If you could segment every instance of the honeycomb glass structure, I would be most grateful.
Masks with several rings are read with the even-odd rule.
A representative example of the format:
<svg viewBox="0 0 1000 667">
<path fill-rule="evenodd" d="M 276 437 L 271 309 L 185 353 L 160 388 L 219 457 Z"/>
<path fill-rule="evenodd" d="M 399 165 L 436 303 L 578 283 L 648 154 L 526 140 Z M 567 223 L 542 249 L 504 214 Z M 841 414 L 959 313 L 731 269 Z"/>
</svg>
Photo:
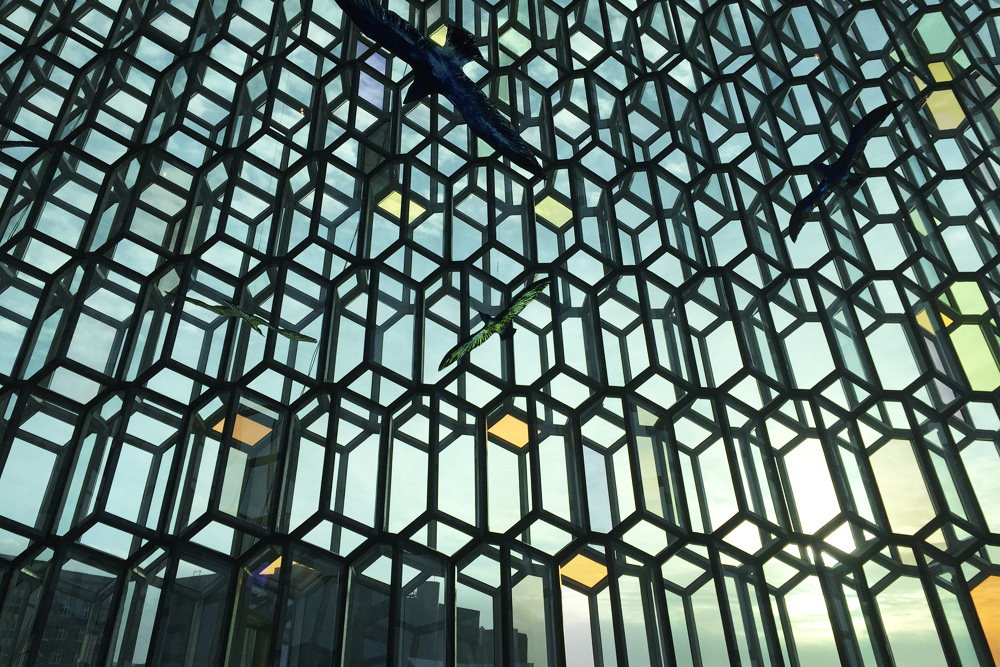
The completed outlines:
<svg viewBox="0 0 1000 667">
<path fill-rule="evenodd" d="M 387 0 L 387 6 L 441 46 L 453 25 L 471 32 L 487 61 L 464 69 L 536 152 L 546 174 L 536 178 L 494 153 L 442 95 L 403 104 L 414 75 L 397 54 L 361 33 L 334 0 L 6 0 L 0 4 L 0 665 L 458 667 L 993 666 L 1000 650 L 1000 7 L 994 0 Z M 852 187 L 839 188 L 812 210 L 795 244 L 786 231 L 794 207 L 821 182 L 813 163 L 837 160 L 859 118 L 889 101 L 898 103 L 864 148 Z M 516 335 L 497 335 L 441 371 L 440 359 L 529 284 L 547 276 L 552 283 L 515 318 Z"/>
</svg>

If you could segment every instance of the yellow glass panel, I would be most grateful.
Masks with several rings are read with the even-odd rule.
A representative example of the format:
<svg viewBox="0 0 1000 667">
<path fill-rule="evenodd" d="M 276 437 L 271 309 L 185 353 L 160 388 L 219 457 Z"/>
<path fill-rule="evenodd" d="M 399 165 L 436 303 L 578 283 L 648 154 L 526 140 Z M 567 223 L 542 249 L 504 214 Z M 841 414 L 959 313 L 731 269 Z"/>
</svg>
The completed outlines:
<svg viewBox="0 0 1000 667">
<path fill-rule="evenodd" d="M 993 575 L 987 578 L 971 591 L 971 596 L 994 660 L 998 664 L 1000 664 L 1000 576 Z"/>
<path fill-rule="evenodd" d="M 948 89 L 932 92 L 927 98 L 926 103 L 931 112 L 938 127 L 945 130 L 958 128 L 965 119 L 965 115 L 954 93 Z M 946 82 L 951 81 L 952 77 L 945 62 L 928 63 L 928 67 L 936 82 Z M 923 81 L 914 76 L 917 87 L 921 90 L 926 87 Z"/>
<path fill-rule="evenodd" d="M 917 323 L 923 328 L 932 334 L 936 333 L 928 313 L 926 309 L 922 309 L 916 316 Z"/>
<path fill-rule="evenodd" d="M 928 64 L 928 68 L 937 83 L 951 81 L 952 77 L 945 62 L 934 62 Z"/>
<path fill-rule="evenodd" d="M 274 575 L 281 566 L 281 557 L 278 557 L 275 561 L 263 569 L 261 570 L 261 574 L 269 576 Z"/>
<path fill-rule="evenodd" d="M 935 512 L 911 444 L 908 440 L 892 440 L 871 455 L 870 461 L 892 532 L 912 535 L 934 518 Z"/>
<path fill-rule="evenodd" d="M 402 219 L 402 209 L 403 199 L 401 193 L 394 191 L 377 204 L 381 209 L 398 219 Z M 410 201 L 409 208 L 410 219 L 414 219 L 418 218 L 424 213 L 425 209 L 417 203 Z"/>
<path fill-rule="evenodd" d="M 988 309 L 987 303 L 978 284 L 973 281 L 962 281 L 954 283 L 950 289 L 959 311 L 963 315 L 976 316 L 984 314 Z"/>
<path fill-rule="evenodd" d="M 936 335 L 937 331 L 935 328 L 935 323 L 931 320 L 928 309 L 923 309 L 916 315 L 915 319 L 920 326 L 929 332 Z M 949 327 L 953 323 L 953 319 L 949 317 L 944 313 L 940 311 L 939 315 L 945 328 Z"/>
<path fill-rule="evenodd" d="M 581 554 L 577 554 L 568 562 L 564 565 L 560 567 L 560 573 L 562 577 L 570 579 L 588 588 L 592 588 L 607 577 L 608 571 L 606 566 L 593 560 Z"/>
<path fill-rule="evenodd" d="M 549 195 L 535 205 L 535 213 L 556 227 L 561 227 L 572 218 L 572 211 L 567 207 Z"/>
<path fill-rule="evenodd" d="M 440 46 L 444 45 L 446 41 L 448 29 L 446 25 L 442 25 L 437 29 L 430 35 L 429 39 Z"/>
<path fill-rule="evenodd" d="M 958 327 L 950 333 L 950 337 L 960 361 L 967 376 L 972 389 L 980 391 L 992 391 L 1000 388 L 1000 369 L 983 332 L 978 324 L 966 324 Z"/>
<path fill-rule="evenodd" d="M 928 98 L 927 104 L 939 128 L 945 130 L 957 129 L 965 119 L 965 115 L 953 91 L 946 90 L 933 92 Z"/>
<path fill-rule="evenodd" d="M 254 421 L 241 415 L 237 415 L 235 421 L 233 431 L 233 438 L 250 446 L 256 445 L 261 439 L 270 434 L 272 429 Z M 217 432 L 222 433 L 225 427 L 225 418 L 213 426 L 213 430 Z"/>
<path fill-rule="evenodd" d="M 525 422 L 511 414 L 507 414 L 488 428 L 488 433 L 501 438 L 507 442 L 517 447 L 524 447 L 528 442 L 528 427 Z"/>
<path fill-rule="evenodd" d="M 397 219 L 401 217 L 402 213 L 402 196 L 398 191 L 394 191 L 377 204 L 379 207 Z"/>
<path fill-rule="evenodd" d="M 910 209 L 910 219 L 915 229 L 922 235 L 927 235 L 928 231 L 922 214 L 916 209 Z"/>
</svg>

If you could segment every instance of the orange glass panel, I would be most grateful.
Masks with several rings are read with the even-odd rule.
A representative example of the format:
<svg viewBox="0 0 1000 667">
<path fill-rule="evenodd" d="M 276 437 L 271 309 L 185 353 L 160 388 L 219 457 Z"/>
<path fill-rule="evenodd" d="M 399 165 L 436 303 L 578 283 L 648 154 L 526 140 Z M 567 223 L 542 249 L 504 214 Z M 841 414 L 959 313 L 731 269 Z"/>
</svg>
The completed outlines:
<svg viewBox="0 0 1000 667">
<path fill-rule="evenodd" d="M 1000 576 L 991 576 L 982 582 L 971 591 L 971 595 L 992 654 L 994 661 L 1000 665 Z"/>
<path fill-rule="evenodd" d="M 241 415 L 237 415 L 234 425 L 233 432 L 233 438 L 250 446 L 254 446 L 263 438 L 271 433 L 271 429 L 252 420 Z M 225 420 L 223 419 L 213 427 L 214 431 L 222 433 L 225 426 Z"/>
<path fill-rule="evenodd" d="M 525 422 L 511 414 L 507 414 L 487 429 L 490 434 L 501 438 L 507 442 L 517 447 L 524 447 L 528 442 L 528 427 Z"/>
</svg>

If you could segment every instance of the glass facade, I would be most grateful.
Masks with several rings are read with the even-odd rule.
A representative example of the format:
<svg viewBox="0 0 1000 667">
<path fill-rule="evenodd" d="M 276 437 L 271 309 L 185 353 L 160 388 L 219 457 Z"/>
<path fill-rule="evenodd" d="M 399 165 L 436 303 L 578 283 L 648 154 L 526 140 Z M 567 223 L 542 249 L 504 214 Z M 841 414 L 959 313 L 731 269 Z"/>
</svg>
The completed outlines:
<svg viewBox="0 0 1000 667">
<path fill-rule="evenodd" d="M 333 0 L 3 0 L 0 12 L 0 665 L 489 666 L 993 666 L 1000 657 L 1000 205 L 1000 6 L 994 0 L 488 0 L 387 2 L 389 7 L 440 44 L 450 24 L 472 32 L 489 64 L 465 69 L 538 154 L 547 174 L 537 179 L 493 154 L 442 96 L 402 104 L 413 77 L 406 63 L 360 33 Z M 794 207 L 820 180 L 812 162 L 836 160 L 859 118 L 888 101 L 901 101 L 865 147 L 859 188 L 838 190 L 812 211 L 796 244 L 785 231 Z M 437 370 L 444 353 L 541 277 L 553 282 L 515 318 L 516 336 L 494 336 L 455 365 Z"/>
</svg>

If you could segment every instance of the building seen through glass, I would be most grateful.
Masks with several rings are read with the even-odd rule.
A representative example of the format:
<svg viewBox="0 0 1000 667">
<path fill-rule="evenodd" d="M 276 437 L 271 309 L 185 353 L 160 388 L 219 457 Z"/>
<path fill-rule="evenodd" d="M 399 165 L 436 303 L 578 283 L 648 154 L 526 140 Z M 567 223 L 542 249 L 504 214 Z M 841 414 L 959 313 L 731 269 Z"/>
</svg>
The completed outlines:
<svg viewBox="0 0 1000 667">
<path fill-rule="evenodd" d="M 1000 7 L 988 0 L 711 0 L 471 0 L 464 2 L 261 0 L 11 0 L 0 5 L 0 666 L 211 666 L 714 667 L 718 665 L 990 667 L 1000 658 L 1000 233 Z"/>
</svg>

